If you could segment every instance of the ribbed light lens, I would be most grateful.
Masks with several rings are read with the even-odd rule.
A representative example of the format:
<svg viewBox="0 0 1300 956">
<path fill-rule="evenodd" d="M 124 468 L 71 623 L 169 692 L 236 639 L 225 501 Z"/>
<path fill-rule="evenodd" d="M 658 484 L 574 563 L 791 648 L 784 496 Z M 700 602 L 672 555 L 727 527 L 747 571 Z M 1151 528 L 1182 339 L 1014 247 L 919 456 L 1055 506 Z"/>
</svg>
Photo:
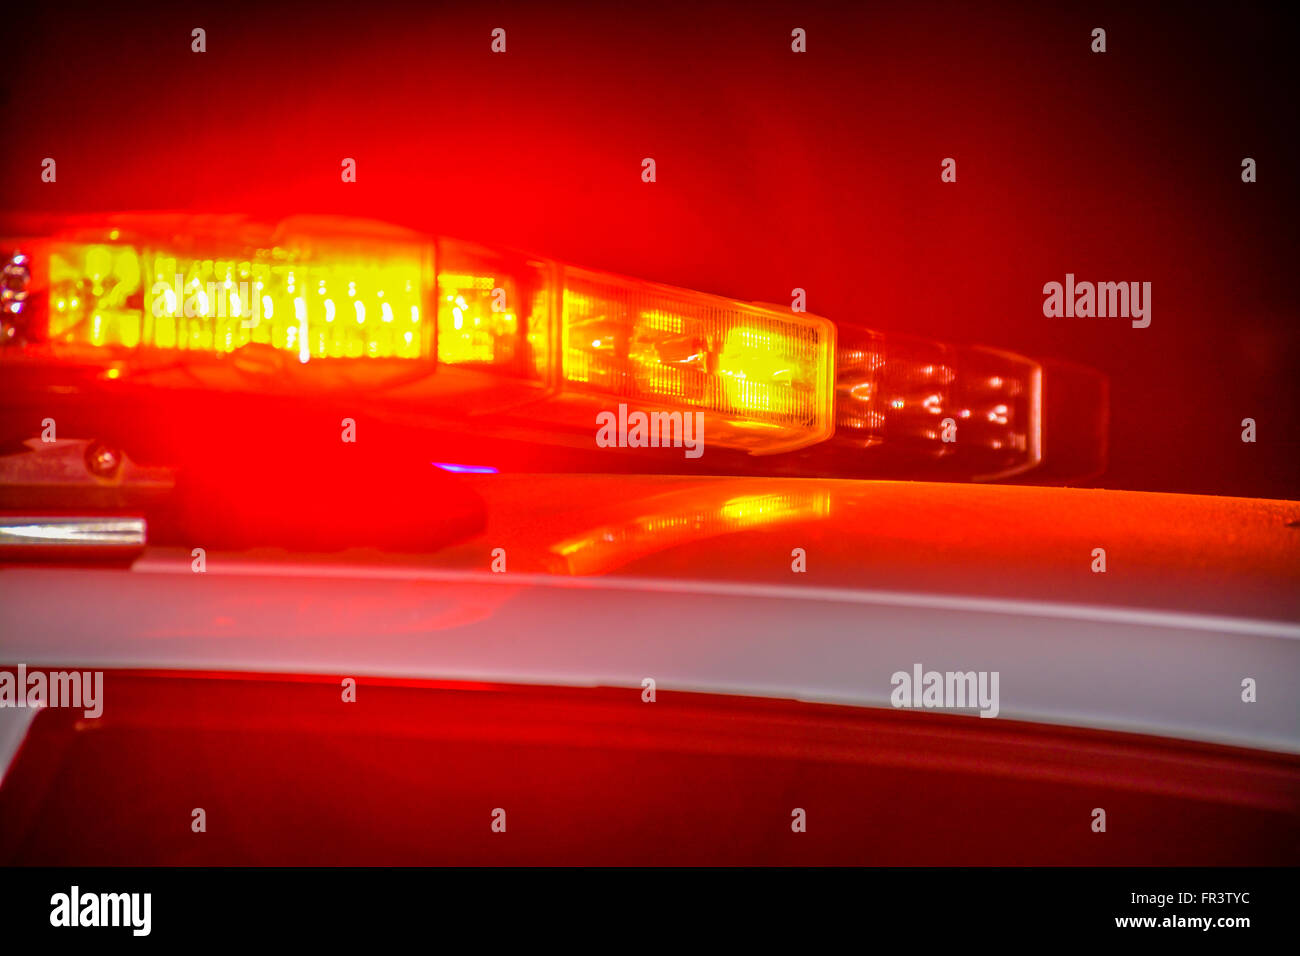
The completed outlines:
<svg viewBox="0 0 1300 956">
<path fill-rule="evenodd" d="M 830 399 L 834 327 L 828 320 L 568 267 L 564 271 L 561 347 L 565 389 L 643 408 L 686 408 L 705 412 L 709 439 L 725 446 L 768 452 L 796 448 L 828 438 L 832 429 Z"/>
<path fill-rule="evenodd" d="M 226 354 L 255 343 L 291 352 L 302 362 L 323 358 L 420 358 L 427 354 L 421 260 L 415 249 L 370 257 L 341 252 L 302 256 L 287 246 L 245 250 L 226 256 L 197 256 L 160 245 L 58 243 L 49 252 L 49 340 L 72 345 L 146 347 Z"/>
</svg>

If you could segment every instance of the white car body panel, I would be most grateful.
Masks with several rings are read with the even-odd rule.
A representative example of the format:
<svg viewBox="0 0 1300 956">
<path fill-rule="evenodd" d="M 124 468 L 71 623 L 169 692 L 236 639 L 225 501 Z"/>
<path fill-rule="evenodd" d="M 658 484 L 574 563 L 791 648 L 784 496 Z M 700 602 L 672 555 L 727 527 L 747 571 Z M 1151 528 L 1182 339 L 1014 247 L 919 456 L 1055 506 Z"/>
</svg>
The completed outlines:
<svg viewBox="0 0 1300 956">
<path fill-rule="evenodd" d="M 336 563 L 329 565 L 211 554 L 204 573 L 194 573 L 188 554 L 162 553 L 143 556 L 132 568 L 8 568 L 0 572 L 0 606 L 5 609 L 0 661 L 50 669 L 163 669 L 321 674 L 575 686 L 624 686 L 639 694 L 643 678 L 654 678 L 658 689 L 775 697 L 867 707 L 890 707 L 891 675 L 920 664 L 927 670 L 1000 672 L 1000 718 L 1135 732 L 1300 754 L 1300 729 L 1293 691 L 1300 683 L 1300 627 L 1284 622 L 1133 609 L 877 591 L 616 577 L 589 578 Z M 1258 701 L 1242 701 L 1242 680 L 1257 681 Z"/>
</svg>

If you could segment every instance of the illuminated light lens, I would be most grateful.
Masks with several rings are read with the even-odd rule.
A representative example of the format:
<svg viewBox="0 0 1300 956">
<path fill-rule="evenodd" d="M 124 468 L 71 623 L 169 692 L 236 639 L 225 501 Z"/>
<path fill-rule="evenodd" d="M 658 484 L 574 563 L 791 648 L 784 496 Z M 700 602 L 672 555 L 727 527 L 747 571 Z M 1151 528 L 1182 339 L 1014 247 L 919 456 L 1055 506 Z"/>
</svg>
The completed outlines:
<svg viewBox="0 0 1300 956">
<path fill-rule="evenodd" d="M 49 262 L 50 294 L 62 307 L 53 311 L 49 320 L 49 337 L 59 341 L 78 341 L 98 346 L 115 345 L 134 347 L 140 343 L 143 329 L 143 286 L 139 253 L 135 248 L 107 245 L 61 246 L 51 251 Z"/>
<path fill-rule="evenodd" d="M 772 333 L 746 326 L 741 326 L 728 331 L 718 357 L 717 366 L 728 406 L 745 411 L 788 414 L 793 412 L 793 390 L 788 387 L 793 376 L 792 361 L 781 355 Z"/>
<path fill-rule="evenodd" d="M 54 243 L 49 254 L 50 301 L 48 337 L 54 344 L 159 348 L 230 354 L 252 344 L 295 352 L 301 362 L 314 358 L 426 358 L 429 351 L 419 318 L 425 292 L 420 254 L 414 248 L 365 257 L 348 251 L 313 250 L 311 256 L 296 255 L 291 246 L 246 250 L 246 254 L 209 258 L 192 256 L 159 247 L 123 244 Z M 369 311 L 391 317 L 394 308 L 412 316 L 411 326 L 399 331 L 389 325 L 364 321 Z M 355 322 L 337 322 L 340 295 L 348 295 Z"/>
<path fill-rule="evenodd" d="M 543 379 L 547 377 L 551 332 L 550 312 L 552 267 L 542 262 L 500 254 L 468 243 L 442 239 L 437 246 L 438 271 L 436 289 L 438 362 L 451 365 L 490 367 L 523 378 Z"/>
<path fill-rule="evenodd" d="M 438 277 L 439 320 L 438 335 L 438 358 L 440 362 L 455 364 L 481 363 L 486 364 L 508 363 L 517 344 L 518 316 L 507 308 L 494 308 L 505 296 L 500 293 L 500 300 L 492 295 L 496 280 L 493 276 L 468 276 L 442 272 Z"/>
<path fill-rule="evenodd" d="M 565 268 L 561 325 L 562 375 L 566 391 L 604 396 L 607 403 L 627 403 L 629 407 L 698 410 L 706 414 L 705 442 L 762 453 L 782 451 L 821 441 L 833 431 L 830 388 L 834 327 L 828 320 L 653 284 Z"/>
</svg>

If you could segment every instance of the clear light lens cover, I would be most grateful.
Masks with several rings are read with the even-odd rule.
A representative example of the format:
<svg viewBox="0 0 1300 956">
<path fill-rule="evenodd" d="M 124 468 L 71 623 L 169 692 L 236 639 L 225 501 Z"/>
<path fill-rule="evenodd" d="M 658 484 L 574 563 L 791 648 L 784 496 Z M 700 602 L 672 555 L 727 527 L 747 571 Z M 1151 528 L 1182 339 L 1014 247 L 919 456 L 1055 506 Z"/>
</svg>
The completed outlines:
<svg viewBox="0 0 1300 956">
<path fill-rule="evenodd" d="M 836 445 L 881 450 L 915 460 L 957 458 L 981 462 L 989 477 L 1011 475 L 1035 466 L 1041 461 L 1042 395 L 1040 364 L 1011 353 L 976 347 L 955 346 L 860 330 L 842 330 L 837 366 Z"/>
</svg>

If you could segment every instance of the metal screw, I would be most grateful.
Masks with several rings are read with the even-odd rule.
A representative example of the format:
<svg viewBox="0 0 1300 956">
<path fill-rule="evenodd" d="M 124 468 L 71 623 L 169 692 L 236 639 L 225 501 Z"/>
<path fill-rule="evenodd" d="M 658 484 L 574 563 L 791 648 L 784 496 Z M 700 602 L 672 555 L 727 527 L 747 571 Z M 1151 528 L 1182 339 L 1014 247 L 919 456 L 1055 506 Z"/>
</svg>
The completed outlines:
<svg viewBox="0 0 1300 956">
<path fill-rule="evenodd" d="M 114 477 L 121 467 L 123 458 L 121 453 L 99 441 L 95 441 L 88 445 L 85 455 L 86 466 L 90 473 L 100 478 L 108 479 Z"/>
</svg>

